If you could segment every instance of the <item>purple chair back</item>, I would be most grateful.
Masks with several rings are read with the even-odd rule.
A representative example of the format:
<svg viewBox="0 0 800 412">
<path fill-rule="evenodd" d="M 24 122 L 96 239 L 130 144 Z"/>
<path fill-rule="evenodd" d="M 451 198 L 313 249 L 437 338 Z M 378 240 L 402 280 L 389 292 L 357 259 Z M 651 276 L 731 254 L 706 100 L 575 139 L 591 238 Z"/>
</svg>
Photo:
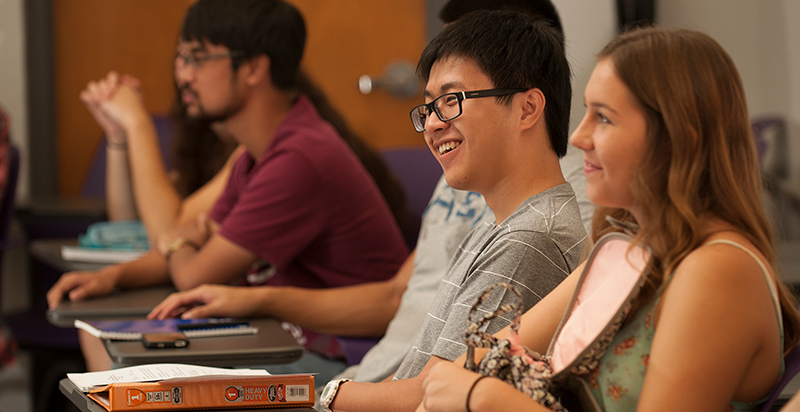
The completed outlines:
<svg viewBox="0 0 800 412">
<path fill-rule="evenodd" d="M 105 178 L 107 161 L 106 154 L 105 141 L 103 140 L 98 146 L 93 157 L 90 167 L 84 179 L 83 185 L 81 189 L 81 196 L 86 197 L 105 199 Z M 154 115 L 153 119 L 159 139 L 159 143 L 166 170 L 171 169 L 171 142 L 174 132 L 173 126 L 169 118 L 165 116 Z"/>
<path fill-rule="evenodd" d="M 382 156 L 395 176 L 404 187 L 407 197 L 407 204 L 412 217 L 411 228 L 404 228 L 404 236 L 410 248 L 415 246 L 420 227 L 421 219 L 437 183 L 442 173 L 442 168 L 426 146 L 388 149 L 382 152 Z M 358 364 L 369 349 L 376 345 L 379 339 L 369 338 L 337 337 L 345 355 L 348 365 Z"/>
<path fill-rule="evenodd" d="M 760 412 L 769 412 L 776 402 L 782 391 L 787 385 L 800 371 L 800 346 L 795 348 L 784 358 L 785 368 L 784 374 L 770 398 L 760 407 Z"/>
<path fill-rule="evenodd" d="M 764 116 L 752 120 L 751 124 L 753 135 L 757 150 L 759 162 L 766 173 L 775 177 L 786 178 L 788 171 L 788 158 L 786 155 L 787 148 L 785 120 L 781 117 Z"/>
<path fill-rule="evenodd" d="M 405 190 L 407 198 L 407 204 L 412 217 L 411 228 L 404 228 L 404 235 L 411 249 L 415 246 L 422 216 L 438 181 L 442 173 L 442 168 L 426 146 L 387 149 L 382 152 L 383 157 L 392 172 L 402 185 Z"/>
<path fill-rule="evenodd" d="M 18 149 L 14 146 L 9 146 L 8 151 L 8 171 L 6 185 L 3 191 L 2 200 L 0 203 L 0 262 L 2 262 L 2 253 L 9 247 L 9 238 L 8 234 L 12 219 L 14 215 L 16 191 L 19 173 L 20 161 L 20 157 Z"/>
</svg>

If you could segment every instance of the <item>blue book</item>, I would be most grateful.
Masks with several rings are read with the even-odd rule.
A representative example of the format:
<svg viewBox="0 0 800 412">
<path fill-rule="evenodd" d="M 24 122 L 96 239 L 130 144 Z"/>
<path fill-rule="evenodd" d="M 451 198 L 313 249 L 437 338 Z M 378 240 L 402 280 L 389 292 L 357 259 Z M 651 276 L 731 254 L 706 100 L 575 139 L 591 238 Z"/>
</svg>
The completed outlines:
<svg viewBox="0 0 800 412">
<path fill-rule="evenodd" d="M 103 339 L 116 340 L 140 340 L 145 333 L 160 333 L 181 332 L 188 338 L 194 338 L 237 335 L 256 334 L 258 329 L 249 325 L 246 321 L 230 318 L 209 318 L 189 319 L 172 318 L 161 320 L 149 320 L 145 319 L 129 320 L 74 320 L 74 326 L 87 332 L 93 336 Z"/>
</svg>

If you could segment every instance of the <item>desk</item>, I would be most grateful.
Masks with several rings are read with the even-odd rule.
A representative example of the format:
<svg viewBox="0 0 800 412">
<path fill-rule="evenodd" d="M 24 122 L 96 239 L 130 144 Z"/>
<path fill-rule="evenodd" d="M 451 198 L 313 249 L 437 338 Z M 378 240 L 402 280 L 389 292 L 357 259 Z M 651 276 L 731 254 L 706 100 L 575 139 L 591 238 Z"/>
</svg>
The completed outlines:
<svg viewBox="0 0 800 412">
<path fill-rule="evenodd" d="M 31 199 L 26 202 L 21 202 L 17 204 L 16 216 L 22 224 L 30 239 L 61 238 L 69 237 L 74 238 L 86 231 L 87 226 L 93 223 L 107 220 L 105 209 L 105 201 L 101 199 L 75 198 L 48 198 L 46 199 Z"/>
<path fill-rule="evenodd" d="M 59 389 L 81 412 L 107 412 L 105 409 L 78 389 L 68 378 L 64 378 L 59 383 Z M 286 412 L 315 412 L 314 408 L 259 408 L 257 409 L 223 409 L 205 410 L 208 411 L 224 411 L 233 412 L 237 411 L 260 412 L 273 412 L 277 411 Z"/>
<path fill-rule="evenodd" d="M 128 366 L 153 363 L 182 363 L 222 367 L 264 365 L 290 363 L 299 360 L 304 350 L 289 333 L 282 329 L 278 321 L 271 318 L 249 319 L 249 324 L 259 329 L 256 335 L 240 335 L 191 339 L 188 348 L 148 349 L 139 341 L 120 341 L 104 340 L 105 347 L 113 363 L 118 366 Z"/>
<path fill-rule="evenodd" d="M 152 363 L 185 363 L 227 367 L 245 365 L 263 365 L 289 363 L 296 361 L 303 355 L 303 349 L 289 333 L 282 329 L 279 322 L 271 318 L 251 319 L 250 324 L 260 330 L 256 335 L 229 336 L 192 339 L 189 347 L 174 349 L 146 349 L 140 341 L 105 341 L 105 346 L 112 360 L 116 365 L 125 366 Z M 64 302 L 56 308 L 47 312 L 48 319 L 52 324 L 63 327 L 73 327 L 74 319 L 106 319 L 143 318 L 158 303 L 174 290 L 171 286 L 157 287 L 131 290 L 85 301 L 73 302 Z"/>
<path fill-rule="evenodd" d="M 73 271 L 92 271 L 100 269 L 108 265 L 107 264 L 86 262 L 70 261 L 63 259 L 61 253 L 61 245 L 78 245 L 77 238 L 60 238 L 58 239 L 40 239 L 31 241 L 30 246 L 30 252 L 33 257 L 52 268 L 61 273 Z"/>
<path fill-rule="evenodd" d="M 159 303 L 175 290 L 172 286 L 163 286 L 126 290 L 108 295 L 81 301 L 63 301 L 57 308 L 47 311 L 47 317 L 51 324 L 62 327 L 73 327 L 75 319 L 91 320 L 96 319 L 110 319 L 143 318 Z"/>
</svg>

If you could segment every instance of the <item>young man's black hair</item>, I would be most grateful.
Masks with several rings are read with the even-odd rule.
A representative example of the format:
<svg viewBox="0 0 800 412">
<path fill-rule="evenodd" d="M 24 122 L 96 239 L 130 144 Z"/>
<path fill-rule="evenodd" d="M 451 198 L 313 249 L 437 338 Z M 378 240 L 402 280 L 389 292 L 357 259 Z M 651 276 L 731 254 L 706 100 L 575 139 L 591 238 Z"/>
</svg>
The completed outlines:
<svg viewBox="0 0 800 412">
<path fill-rule="evenodd" d="M 302 16 L 295 7 L 281 0 L 201 0 L 190 7 L 185 16 L 180 35 L 184 41 L 206 40 L 212 44 L 226 46 L 231 52 L 238 53 L 231 59 L 234 70 L 242 61 L 264 53 L 270 60 L 270 71 L 273 84 L 280 89 L 287 90 L 297 86 L 299 67 L 304 50 L 306 37 L 305 23 Z"/>
<path fill-rule="evenodd" d="M 481 11 L 468 14 L 459 20 L 459 24 L 448 25 L 424 50 L 417 66 L 417 72 L 423 83 L 427 83 L 431 68 L 436 62 L 451 57 L 464 57 L 472 59 L 491 80 L 495 88 L 505 89 L 520 88 L 539 88 L 546 98 L 545 119 L 552 148 L 560 158 L 566 154 L 568 139 L 571 95 L 570 69 L 562 46 L 560 33 L 547 23 L 514 11 L 503 10 L 489 12 Z M 513 97 L 509 95 L 496 98 L 501 102 L 508 102 Z M 504 47 L 487 47 L 486 44 L 502 44 Z M 494 27 L 494 31 L 487 28 Z"/>
<path fill-rule="evenodd" d="M 553 27 L 563 34 L 563 27 L 558 13 L 553 3 L 549 0 L 451 0 L 444 5 L 439 14 L 439 18 L 445 23 L 450 23 L 473 11 L 483 10 L 487 11 L 508 9 L 517 11 L 533 16 L 537 16 L 549 21 Z"/>
</svg>

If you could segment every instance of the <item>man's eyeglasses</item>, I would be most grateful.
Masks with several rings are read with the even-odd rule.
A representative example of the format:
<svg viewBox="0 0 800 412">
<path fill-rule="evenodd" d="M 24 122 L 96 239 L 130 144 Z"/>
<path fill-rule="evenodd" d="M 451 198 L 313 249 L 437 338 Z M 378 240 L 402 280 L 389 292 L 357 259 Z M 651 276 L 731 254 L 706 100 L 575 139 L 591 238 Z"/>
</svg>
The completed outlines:
<svg viewBox="0 0 800 412">
<path fill-rule="evenodd" d="M 515 88 L 513 89 L 491 89 L 475 91 L 464 91 L 444 94 L 438 97 L 430 103 L 420 105 L 413 108 L 410 113 L 411 119 L 415 129 L 418 132 L 424 132 L 426 120 L 428 116 L 431 112 L 435 112 L 439 119 L 443 122 L 450 121 L 458 117 L 462 114 L 462 101 L 467 99 L 509 95 L 529 90 L 525 88 Z"/>
<path fill-rule="evenodd" d="M 180 61 L 183 67 L 190 67 L 194 69 L 198 69 L 207 61 L 231 57 L 237 57 L 244 53 L 240 51 L 230 51 L 232 52 L 203 55 L 198 55 L 191 53 L 183 54 L 185 53 L 177 53 L 175 59 L 176 63 Z"/>
</svg>

